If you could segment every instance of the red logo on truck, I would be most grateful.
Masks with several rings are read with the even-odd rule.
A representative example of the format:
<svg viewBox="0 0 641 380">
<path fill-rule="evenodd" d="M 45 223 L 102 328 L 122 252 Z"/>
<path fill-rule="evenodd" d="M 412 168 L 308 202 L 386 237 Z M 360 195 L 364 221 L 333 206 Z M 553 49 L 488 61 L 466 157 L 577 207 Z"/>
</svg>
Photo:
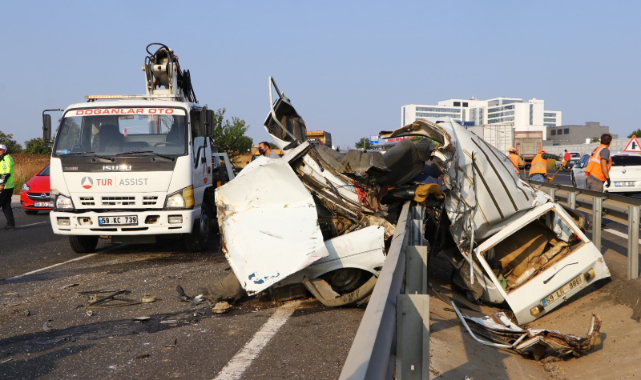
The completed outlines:
<svg viewBox="0 0 641 380">
<path fill-rule="evenodd" d="M 86 189 L 90 189 L 93 185 L 93 179 L 90 177 L 85 176 L 85 177 L 82 178 L 81 183 L 82 187 Z"/>
</svg>

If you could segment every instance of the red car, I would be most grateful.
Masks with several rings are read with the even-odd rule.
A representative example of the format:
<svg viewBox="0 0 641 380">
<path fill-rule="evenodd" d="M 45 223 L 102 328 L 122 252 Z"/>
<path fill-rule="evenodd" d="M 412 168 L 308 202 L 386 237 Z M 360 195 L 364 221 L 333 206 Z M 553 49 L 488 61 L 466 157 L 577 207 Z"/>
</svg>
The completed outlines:
<svg viewBox="0 0 641 380">
<path fill-rule="evenodd" d="M 49 164 L 47 166 L 22 186 L 20 197 L 21 205 L 26 214 L 33 215 L 37 214 L 39 210 L 48 211 L 52 209 L 52 203 L 50 199 L 50 183 Z"/>
</svg>

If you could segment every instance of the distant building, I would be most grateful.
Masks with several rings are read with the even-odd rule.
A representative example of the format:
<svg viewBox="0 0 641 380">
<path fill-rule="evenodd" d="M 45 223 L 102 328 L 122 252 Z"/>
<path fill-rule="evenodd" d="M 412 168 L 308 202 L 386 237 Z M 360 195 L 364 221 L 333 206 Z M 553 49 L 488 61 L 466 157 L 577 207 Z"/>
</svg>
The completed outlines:
<svg viewBox="0 0 641 380">
<path fill-rule="evenodd" d="M 608 126 L 601 126 L 599 122 L 586 122 L 586 125 L 566 125 L 551 127 L 547 127 L 547 140 L 544 145 L 559 145 L 582 144 L 586 143 L 586 139 L 598 138 L 605 133 L 610 133 Z M 613 139 L 618 138 L 618 135 L 613 135 Z"/>
<path fill-rule="evenodd" d="M 477 126 L 487 124 L 504 124 L 509 123 L 514 126 L 515 131 L 543 131 L 543 138 L 546 139 L 547 127 L 553 127 L 562 125 L 562 111 L 544 110 L 544 100 L 534 98 L 526 102 L 521 98 L 513 98 L 499 97 L 486 100 L 472 99 L 451 99 L 439 101 L 437 105 L 423 105 L 411 104 L 402 106 L 401 125 L 406 125 L 420 119 L 433 118 L 444 118 L 451 117 L 466 126 Z"/>
</svg>

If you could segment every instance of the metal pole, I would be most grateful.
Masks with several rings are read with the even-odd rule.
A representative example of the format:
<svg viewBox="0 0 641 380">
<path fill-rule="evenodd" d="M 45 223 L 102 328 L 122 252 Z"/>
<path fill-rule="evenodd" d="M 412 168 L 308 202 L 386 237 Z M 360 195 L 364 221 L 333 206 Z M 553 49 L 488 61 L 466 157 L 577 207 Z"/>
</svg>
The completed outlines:
<svg viewBox="0 0 641 380">
<path fill-rule="evenodd" d="M 551 200 L 555 200 L 555 196 L 556 188 L 549 188 L 548 191 L 549 196 L 553 199 Z"/>
<path fill-rule="evenodd" d="M 598 197 L 593 198 L 592 217 L 593 221 L 592 230 L 592 240 L 595 245 L 600 252 L 601 250 L 601 241 L 602 209 L 602 198 Z"/>
<path fill-rule="evenodd" d="M 568 195 L 568 207 L 571 209 L 575 210 L 576 208 L 576 193 L 574 192 L 569 192 Z"/>
<path fill-rule="evenodd" d="M 639 219 L 640 215 L 639 206 L 628 206 L 628 280 L 639 278 Z"/>
</svg>

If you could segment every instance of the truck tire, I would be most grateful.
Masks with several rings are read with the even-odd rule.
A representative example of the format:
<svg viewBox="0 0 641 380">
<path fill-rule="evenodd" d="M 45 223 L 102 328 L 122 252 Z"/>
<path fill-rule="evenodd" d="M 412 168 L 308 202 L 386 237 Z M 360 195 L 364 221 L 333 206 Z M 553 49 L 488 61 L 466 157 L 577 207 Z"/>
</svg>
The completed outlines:
<svg viewBox="0 0 641 380">
<path fill-rule="evenodd" d="M 70 235 L 69 240 L 70 244 L 74 252 L 78 254 L 84 254 L 91 253 L 95 252 L 96 248 L 100 236 L 84 236 Z"/>
<path fill-rule="evenodd" d="M 195 220 L 192 228 L 192 232 L 184 237 L 187 248 L 190 252 L 201 252 L 207 249 L 212 229 L 212 222 L 210 209 L 207 203 L 202 204 L 200 218 Z"/>
</svg>

